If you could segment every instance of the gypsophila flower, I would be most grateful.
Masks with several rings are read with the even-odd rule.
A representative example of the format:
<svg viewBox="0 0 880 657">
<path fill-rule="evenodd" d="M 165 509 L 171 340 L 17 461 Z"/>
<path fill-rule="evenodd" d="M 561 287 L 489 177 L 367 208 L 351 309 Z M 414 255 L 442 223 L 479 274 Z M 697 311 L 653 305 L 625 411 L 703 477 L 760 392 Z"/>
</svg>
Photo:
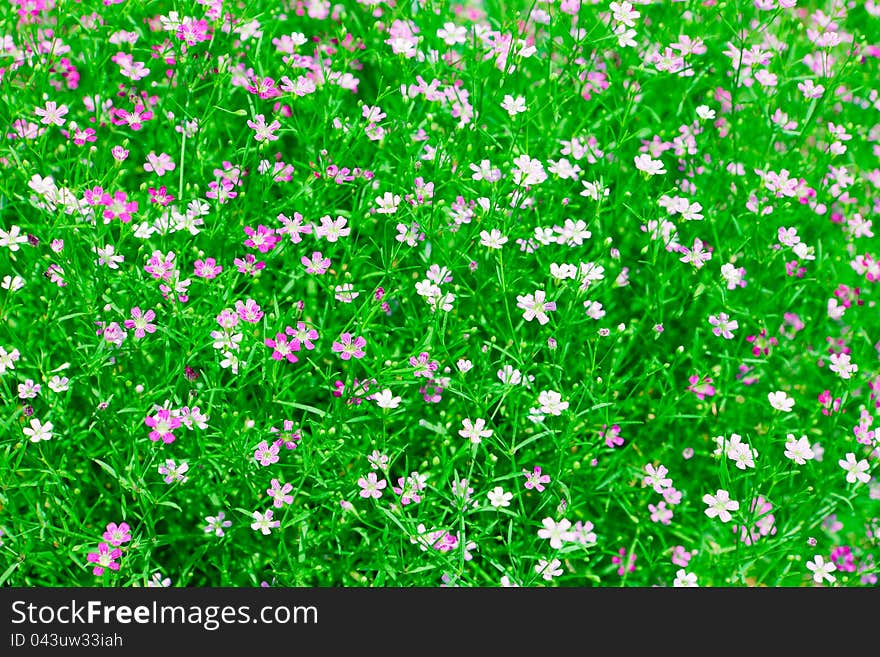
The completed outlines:
<svg viewBox="0 0 880 657">
<path fill-rule="evenodd" d="M 739 327 L 737 320 L 731 320 L 727 314 L 722 312 L 717 315 L 710 315 L 708 319 L 709 322 L 713 327 L 712 331 L 714 335 L 728 339 L 734 339 L 733 331 Z"/>
<path fill-rule="evenodd" d="M 538 398 L 538 402 L 540 406 L 540 412 L 557 416 L 569 408 L 569 402 L 563 401 L 560 393 L 550 390 L 544 390 L 539 393 Z"/>
<path fill-rule="evenodd" d="M 510 506 L 510 501 L 514 495 L 510 492 L 506 492 L 499 486 L 497 486 L 487 494 L 490 503 L 493 507 L 498 508 Z"/>
<path fill-rule="evenodd" d="M 768 399 L 772 407 L 783 412 L 791 412 L 796 402 L 783 391 L 776 391 L 774 392 L 768 393 Z"/>
<path fill-rule="evenodd" d="M 361 489 L 359 493 L 361 497 L 378 499 L 383 496 L 382 490 L 386 488 L 387 483 L 385 479 L 379 480 L 375 472 L 370 472 L 359 478 L 357 483 Z"/>
<path fill-rule="evenodd" d="M 673 582 L 673 587 L 698 587 L 696 574 L 692 573 L 687 573 L 684 569 L 680 569 L 676 572 L 676 576 Z"/>
<path fill-rule="evenodd" d="M 739 509 L 739 504 L 736 500 L 731 500 L 729 492 L 720 488 L 714 496 L 708 493 L 703 496 L 702 500 L 708 507 L 705 511 L 706 515 L 711 518 L 717 517 L 723 522 L 728 522 L 732 519 L 731 512 Z"/>
<path fill-rule="evenodd" d="M 543 527 L 537 533 L 539 538 L 547 539 L 550 543 L 550 547 L 554 549 L 560 549 L 564 542 L 575 541 L 575 535 L 571 528 L 571 522 L 564 518 L 558 522 L 549 517 L 547 517 L 542 520 Z"/>
<path fill-rule="evenodd" d="M 106 527 L 105 531 L 102 536 L 103 539 L 113 546 L 119 546 L 126 542 L 131 541 L 130 526 L 124 522 L 118 524 L 111 521 Z"/>
<path fill-rule="evenodd" d="M 264 514 L 258 511 L 254 511 L 252 514 L 254 521 L 251 525 L 251 528 L 256 531 L 260 531 L 264 535 L 269 535 L 272 529 L 278 528 L 281 524 L 279 520 L 274 519 L 274 513 L 272 509 L 267 509 Z"/>
<path fill-rule="evenodd" d="M 815 583 L 820 584 L 824 581 L 831 583 L 836 582 L 836 577 L 831 574 L 837 570 L 836 565 L 832 562 L 826 562 L 824 558 L 820 555 L 816 555 L 813 560 L 806 563 L 807 569 L 812 572 L 812 578 Z"/>
<path fill-rule="evenodd" d="M 221 511 L 215 516 L 209 516 L 205 517 L 206 525 L 204 528 L 204 533 L 212 533 L 221 538 L 225 534 L 224 530 L 232 525 L 231 521 L 225 519 L 225 512 Z"/>
<path fill-rule="evenodd" d="M 543 325 L 549 322 L 548 312 L 552 312 L 556 310 L 556 303 L 546 301 L 546 292 L 542 290 L 536 290 L 533 294 L 521 295 L 517 295 L 517 306 L 525 311 L 522 315 L 526 321 L 538 320 L 539 324 Z"/>
<path fill-rule="evenodd" d="M 472 422 L 469 418 L 465 418 L 462 422 L 462 429 L 458 431 L 459 435 L 469 440 L 473 444 L 479 444 L 483 438 L 487 438 L 493 436 L 493 431 L 485 428 L 487 422 L 483 419 L 479 418 Z"/>
<path fill-rule="evenodd" d="M 41 423 L 41 421 L 35 418 L 30 421 L 30 426 L 23 429 L 23 433 L 28 437 L 31 442 L 37 443 L 41 441 L 45 441 L 50 440 L 53 436 L 52 430 L 54 429 L 52 422 Z"/>
<path fill-rule="evenodd" d="M 551 479 L 549 475 L 542 473 L 542 468 L 539 466 L 535 466 L 531 472 L 527 469 L 523 469 L 522 472 L 526 479 L 524 483 L 524 487 L 529 490 L 533 489 L 542 492 L 545 490 L 545 484 L 550 483 Z"/>
<path fill-rule="evenodd" d="M 554 577 L 558 577 L 564 573 L 561 567 L 561 561 L 555 558 L 549 561 L 545 559 L 540 559 L 534 568 L 535 572 L 541 575 L 542 579 L 546 581 L 552 581 Z"/>
<path fill-rule="evenodd" d="M 119 571 L 120 565 L 117 561 L 122 555 L 122 551 L 117 547 L 112 547 L 106 543 L 99 543 L 97 552 L 91 552 L 87 553 L 87 562 L 95 564 L 92 572 L 96 576 L 102 576 L 107 568 L 113 571 Z"/>
<path fill-rule="evenodd" d="M 804 465 L 806 461 L 815 458 L 808 439 L 805 435 L 796 440 L 793 434 L 790 433 L 786 435 L 786 441 L 784 455 L 799 465 Z"/>
<path fill-rule="evenodd" d="M 184 474 L 189 470 L 189 466 L 187 462 L 182 462 L 178 465 L 173 459 L 166 459 L 164 463 L 158 466 L 158 473 L 164 475 L 164 480 L 166 484 L 179 483 L 185 483 L 189 478 Z"/>
<path fill-rule="evenodd" d="M 868 472 L 870 465 L 866 459 L 856 460 L 854 452 L 847 452 L 844 459 L 838 459 L 838 465 L 846 471 L 846 479 L 847 483 L 868 483 L 872 477 Z"/>
</svg>

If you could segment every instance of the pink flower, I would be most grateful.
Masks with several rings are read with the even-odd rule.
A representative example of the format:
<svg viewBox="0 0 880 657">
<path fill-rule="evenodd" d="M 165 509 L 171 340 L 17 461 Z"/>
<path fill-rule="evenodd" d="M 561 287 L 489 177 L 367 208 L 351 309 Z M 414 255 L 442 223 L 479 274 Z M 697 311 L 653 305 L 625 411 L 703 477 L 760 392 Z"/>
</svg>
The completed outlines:
<svg viewBox="0 0 880 657">
<path fill-rule="evenodd" d="M 625 548 L 620 548 L 617 556 L 612 557 L 612 563 L 620 565 L 616 573 L 620 576 L 623 577 L 627 570 L 634 573 L 635 569 L 636 555 L 632 553 L 627 559 L 627 553 Z"/>
<path fill-rule="evenodd" d="M 370 472 L 365 476 L 360 477 L 357 482 L 361 489 L 359 493 L 361 497 L 378 499 L 383 496 L 382 490 L 386 488 L 387 484 L 385 479 L 379 480 L 375 472 Z"/>
<path fill-rule="evenodd" d="M 124 522 L 118 525 L 112 521 L 106 526 L 106 530 L 102 537 L 111 545 L 118 546 L 131 540 L 130 529 L 129 525 Z"/>
<path fill-rule="evenodd" d="M 319 334 L 315 329 L 307 327 L 305 322 L 297 322 L 296 329 L 286 326 L 285 333 L 292 337 L 291 346 L 294 351 L 298 351 L 304 348 L 307 350 L 314 350 L 316 345 L 311 341 L 319 338 Z"/>
<path fill-rule="evenodd" d="M 682 545 L 678 545 L 674 547 L 673 546 L 671 559 L 673 564 L 683 568 L 687 566 L 693 554 L 692 552 L 688 552 Z"/>
<path fill-rule="evenodd" d="M 270 444 L 264 440 L 259 443 L 254 453 L 254 459 L 258 461 L 263 466 L 268 466 L 279 461 L 280 444 L 276 443 Z"/>
<path fill-rule="evenodd" d="M 282 486 L 277 478 L 273 478 L 270 483 L 270 487 L 266 491 L 269 497 L 273 498 L 273 504 L 276 508 L 280 508 L 286 504 L 292 504 L 294 497 L 288 494 L 293 490 L 293 486 L 289 483 L 286 483 Z"/>
<path fill-rule="evenodd" d="M 216 260 L 213 258 L 207 258 L 204 260 L 196 260 L 194 267 L 194 274 L 195 276 L 207 279 L 213 279 L 222 272 L 223 267 L 216 264 Z"/>
<path fill-rule="evenodd" d="M 136 306 L 130 310 L 132 319 L 126 319 L 124 323 L 126 328 L 135 330 L 134 334 L 136 338 L 144 338 L 146 333 L 154 333 L 157 329 L 156 325 L 150 323 L 156 316 L 155 312 L 150 308 L 146 312 L 142 312 L 140 308 Z"/>
<path fill-rule="evenodd" d="M 107 568 L 116 572 L 121 566 L 115 561 L 122 556 L 122 552 L 117 546 L 112 549 L 109 544 L 101 542 L 98 546 L 98 551 L 88 553 L 87 558 L 88 562 L 96 564 L 92 571 L 95 576 L 102 576 Z"/>
<path fill-rule="evenodd" d="M 235 301 L 235 309 L 241 319 L 250 323 L 258 323 L 264 314 L 257 303 L 252 299 L 247 299 L 245 303 L 239 300 Z"/>
<path fill-rule="evenodd" d="M 433 372 L 437 371 L 439 365 L 438 361 L 430 360 L 429 352 L 422 352 L 416 357 L 410 357 L 409 362 L 414 369 L 415 367 L 414 376 L 419 377 L 431 378 Z"/>
<path fill-rule="evenodd" d="M 544 485 L 551 481 L 550 475 L 542 474 L 542 468 L 539 466 L 534 466 L 533 471 L 529 472 L 527 469 L 523 469 L 522 474 L 527 478 L 523 485 L 527 489 L 534 489 L 542 493 L 545 489 Z"/>
<path fill-rule="evenodd" d="M 298 351 L 298 348 L 294 348 L 293 344 L 288 341 L 288 337 L 283 333 L 278 332 L 274 340 L 269 338 L 265 339 L 265 345 L 274 349 L 271 357 L 275 360 L 282 360 L 286 358 L 288 362 L 295 363 L 298 359 L 293 352 Z"/>
<path fill-rule="evenodd" d="M 701 377 L 697 375 L 691 375 L 688 380 L 690 385 L 688 386 L 687 391 L 692 392 L 701 400 L 708 396 L 714 396 L 716 392 L 714 386 L 711 385 L 713 380 L 707 376 L 701 380 Z"/>
<path fill-rule="evenodd" d="M 624 439 L 619 435 L 621 430 L 620 426 L 614 423 L 609 430 L 607 425 L 603 425 L 603 429 L 598 432 L 600 437 L 605 437 L 605 443 L 610 449 L 624 444 Z"/>
<path fill-rule="evenodd" d="M 158 176 L 163 176 L 166 172 L 174 170 L 177 167 L 168 154 L 162 153 L 157 156 L 153 150 L 147 156 L 147 160 L 143 167 L 146 172 L 153 172 Z"/>
<path fill-rule="evenodd" d="M 310 259 L 302 255 L 301 262 L 306 268 L 306 272 L 310 274 L 322 275 L 327 271 L 331 264 L 331 260 L 329 258 L 325 258 L 320 251 L 312 252 Z"/>
<path fill-rule="evenodd" d="M 332 352 L 339 353 L 341 360 L 349 360 L 353 357 L 357 359 L 363 358 L 365 355 L 363 348 L 366 344 L 365 338 L 361 336 L 354 338 L 351 333 L 345 332 L 340 336 L 339 341 L 332 342 Z"/>
<path fill-rule="evenodd" d="M 259 114 L 255 116 L 253 121 L 248 120 L 246 125 L 255 131 L 254 137 L 256 141 L 271 141 L 278 140 L 279 136 L 273 133 L 280 128 L 281 124 L 276 120 L 267 125 L 263 114 Z"/>
</svg>

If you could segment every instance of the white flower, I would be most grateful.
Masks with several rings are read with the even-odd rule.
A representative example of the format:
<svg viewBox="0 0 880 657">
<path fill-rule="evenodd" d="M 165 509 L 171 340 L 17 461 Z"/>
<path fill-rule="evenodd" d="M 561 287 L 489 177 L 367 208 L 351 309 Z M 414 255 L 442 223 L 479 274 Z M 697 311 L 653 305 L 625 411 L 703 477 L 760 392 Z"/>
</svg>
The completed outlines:
<svg viewBox="0 0 880 657">
<path fill-rule="evenodd" d="M 640 12 L 633 9 L 633 5 L 629 2 L 625 0 L 622 2 L 611 2 L 609 6 L 615 21 L 619 24 L 634 28 L 636 19 L 640 17 Z"/>
<path fill-rule="evenodd" d="M 493 431 L 484 428 L 486 423 L 484 419 L 479 418 L 473 423 L 469 418 L 465 418 L 462 422 L 463 429 L 458 431 L 459 435 L 470 440 L 474 444 L 479 444 L 483 438 L 487 438 L 493 436 Z"/>
<path fill-rule="evenodd" d="M 379 197 L 376 197 L 375 202 L 378 206 L 375 213 L 384 214 L 395 214 L 401 201 L 400 195 L 393 194 L 389 192 L 385 192 L 383 196 Z"/>
<path fill-rule="evenodd" d="M 555 415 L 559 415 L 569 407 L 569 402 L 562 400 L 560 392 L 552 391 L 541 391 L 538 396 L 538 402 L 540 406 L 540 412 Z"/>
<path fill-rule="evenodd" d="M 666 170 L 662 161 L 653 159 L 649 154 L 642 154 L 635 157 L 634 161 L 637 169 L 644 172 L 650 176 L 661 174 L 665 174 Z"/>
<path fill-rule="evenodd" d="M 0 246 L 5 246 L 14 252 L 19 250 L 19 244 L 27 243 L 28 240 L 27 235 L 22 235 L 20 227 L 16 225 L 12 225 L 8 232 L 0 228 Z"/>
<path fill-rule="evenodd" d="M 517 295 L 517 307 L 524 310 L 523 317 L 526 321 L 538 320 L 539 324 L 544 325 L 549 322 L 548 312 L 554 312 L 556 309 L 556 303 L 546 301 L 546 292 L 542 290 L 536 290 L 533 294 L 521 295 Z"/>
<path fill-rule="evenodd" d="M 0 284 L 0 287 L 12 291 L 16 291 L 20 289 L 24 286 L 24 279 L 17 275 L 14 276 L 6 275 Z"/>
<path fill-rule="evenodd" d="M 578 270 L 576 266 L 572 264 L 568 264 L 564 263 L 560 265 L 556 263 L 551 263 L 550 268 L 550 272 L 551 276 L 558 280 L 573 279 L 577 276 L 577 272 Z"/>
<path fill-rule="evenodd" d="M 706 515 L 711 518 L 718 517 L 723 522 L 729 522 L 732 518 L 730 511 L 735 511 L 739 509 L 739 501 L 731 500 L 729 492 L 720 488 L 714 496 L 706 493 L 701 500 L 709 506 L 705 511 Z"/>
<path fill-rule="evenodd" d="M 851 358 L 849 354 L 842 353 L 840 354 L 833 354 L 829 357 L 830 363 L 829 367 L 830 371 L 837 373 L 842 379 L 848 379 L 859 369 L 857 365 L 851 362 Z"/>
<path fill-rule="evenodd" d="M 493 507 L 497 508 L 510 506 L 510 501 L 514 495 L 509 492 L 505 492 L 502 487 L 497 486 L 487 494 L 488 499 Z"/>
<path fill-rule="evenodd" d="M 506 110 L 511 117 L 515 116 L 516 114 L 525 112 L 527 109 L 525 98 L 519 95 L 515 98 L 508 94 L 506 94 L 501 105 L 501 107 Z"/>
<path fill-rule="evenodd" d="M 831 573 L 837 570 L 836 565 L 832 562 L 825 562 L 821 555 L 816 555 L 812 561 L 806 563 L 807 569 L 813 572 L 812 578 L 815 583 L 822 583 L 823 579 L 827 580 L 830 584 L 837 580 Z"/>
<path fill-rule="evenodd" d="M 555 577 L 563 574 L 563 571 L 560 567 L 562 562 L 558 559 L 555 558 L 548 562 L 546 559 L 540 559 L 535 567 L 535 572 L 541 575 L 545 581 L 551 581 Z"/>
<path fill-rule="evenodd" d="M 811 448 L 808 438 L 804 435 L 799 439 L 795 439 L 794 435 L 790 433 L 786 435 L 787 441 L 785 447 L 784 455 L 799 465 L 804 465 L 807 460 L 812 460 L 815 456 Z"/>
<path fill-rule="evenodd" d="M 401 401 L 401 396 L 394 396 L 390 389 L 385 389 L 380 392 L 375 393 L 372 397 L 373 401 L 375 401 L 380 408 L 390 409 L 397 408 Z"/>
<path fill-rule="evenodd" d="M 688 573 L 683 569 L 679 569 L 673 582 L 673 587 L 698 587 L 697 580 L 697 575 L 693 573 Z"/>
<path fill-rule="evenodd" d="M 30 421 L 30 427 L 23 428 L 23 433 L 30 438 L 31 442 L 37 443 L 43 440 L 51 440 L 53 425 L 50 421 L 43 424 L 37 419 L 35 418 Z"/>
<path fill-rule="evenodd" d="M 715 118 L 716 114 L 714 110 L 705 105 L 701 105 L 696 108 L 696 112 L 699 117 L 704 120 L 711 120 Z"/>
<path fill-rule="evenodd" d="M 543 182 L 547 179 L 547 175 L 540 161 L 523 154 L 514 159 L 513 163 L 516 167 L 512 172 L 513 178 L 516 185 L 530 186 L 539 184 Z"/>
<path fill-rule="evenodd" d="M 846 459 L 839 459 L 838 464 L 847 472 L 846 479 L 847 483 L 856 483 L 857 481 L 863 483 L 868 483 L 872 477 L 868 474 L 869 464 L 866 459 L 862 459 L 856 463 L 855 455 L 852 451 L 845 455 Z"/>
<path fill-rule="evenodd" d="M 480 244 L 488 248 L 495 249 L 501 249 L 504 244 L 508 242 L 508 238 L 501 233 L 498 229 L 492 229 L 491 232 L 483 230 L 480 234 Z"/>
<path fill-rule="evenodd" d="M 609 189 L 605 187 L 600 181 L 581 181 L 585 189 L 580 192 L 580 195 L 590 198 L 595 201 L 597 201 L 602 197 L 607 197 L 609 194 Z"/>
<path fill-rule="evenodd" d="M 473 368 L 473 364 L 470 360 L 466 359 L 459 359 L 456 363 L 457 369 L 463 374 L 469 372 Z"/>
<path fill-rule="evenodd" d="M 757 454 L 757 452 L 753 452 L 747 443 L 739 443 L 735 446 L 728 450 L 727 454 L 728 458 L 735 461 L 736 467 L 742 470 L 755 467 L 754 458 Z"/>
<path fill-rule="evenodd" d="M 549 539 L 551 548 L 556 549 L 560 549 L 565 542 L 575 541 L 576 535 L 571 529 L 571 522 L 564 518 L 557 523 L 551 517 L 547 517 L 542 520 L 543 528 L 537 531 L 538 538 Z"/>
<path fill-rule="evenodd" d="M 768 393 L 768 399 L 772 407 L 783 412 L 791 412 L 792 409 L 795 403 L 794 399 L 789 397 L 784 391 L 776 391 L 774 392 Z"/>
<path fill-rule="evenodd" d="M 256 531 L 261 531 L 263 535 L 267 535 L 271 533 L 271 528 L 276 528 L 280 526 L 280 521 L 276 520 L 273 520 L 274 513 L 272 509 L 268 509 L 264 514 L 254 510 L 252 516 L 256 522 L 251 523 L 251 528 Z"/>
</svg>

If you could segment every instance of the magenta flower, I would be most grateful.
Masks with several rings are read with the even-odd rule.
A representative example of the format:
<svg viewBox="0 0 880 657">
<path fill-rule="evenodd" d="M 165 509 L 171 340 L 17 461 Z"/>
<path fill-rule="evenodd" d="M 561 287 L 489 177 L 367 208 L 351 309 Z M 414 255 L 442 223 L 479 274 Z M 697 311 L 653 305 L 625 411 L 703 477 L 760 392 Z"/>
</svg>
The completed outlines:
<svg viewBox="0 0 880 657">
<path fill-rule="evenodd" d="M 242 258 L 235 258 L 233 261 L 239 273 L 250 275 L 255 275 L 257 271 L 264 269 L 266 265 L 264 261 L 257 261 L 255 256 L 252 254 L 247 254 Z"/>
<path fill-rule="evenodd" d="M 603 429 L 598 432 L 600 437 L 604 437 L 606 446 L 613 448 L 624 444 L 624 439 L 620 435 L 621 429 L 619 425 L 615 424 L 609 428 L 603 424 Z"/>
<path fill-rule="evenodd" d="M 249 226 L 244 227 L 244 231 L 249 237 L 244 243 L 245 246 L 258 249 L 262 253 L 266 253 L 274 248 L 281 241 L 281 237 L 275 233 L 274 229 L 269 228 L 264 225 L 259 224 L 256 231 Z"/>
<path fill-rule="evenodd" d="M 716 391 L 713 385 L 711 385 L 713 380 L 708 377 L 701 378 L 699 375 L 691 375 L 688 380 L 690 385 L 687 387 L 687 391 L 692 392 L 701 400 L 708 396 L 714 396 Z"/>
<path fill-rule="evenodd" d="M 181 426 L 182 422 L 180 418 L 173 416 L 171 409 L 158 409 L 153 416 L 148 416 L 145 420 L 145 424 L 149 427 L 153 429 L 149 435 L 150 440 L 154 442 L 160 440 L 167 444 L 174 442 L 175 438 L 173 431 Z"/>
<path fill-rule="evenodd" d="M 366 340 L 361 336 L 354 338 L 351 333 L 345 332 L 340 336 L 339 341 L 332 342 L 332 352 L 339 353 L 341 360 L 349 360 L 353 357 L 357 359 L 363 358 L 365 355 L 363 348 L 366 344 Z"/>
<path fill-rule="evenodd" d="M 288 342 L 288 337 L 283 333 L 278 332 L 274 340 L 270 338 L 265 339 L 265 345 L 273 349 L 272 358 L 275 360 L 281 360 L 285 359 L 289 362 L 294 363 L 298 362 L 298 358 L 292 353 L 298 350 L 292 342 Z"/>
<path fill-rule="evenodd" d="M 138 210 L 138 203 L 135 201 L 129 201 L 126 193 L 122 191 L 116 191 L 112 197 L 106 193 L 101 197 L 101 204 L 107 207 L 103 213 L 103 217 L 108 222 L 114 218 L 118 218 L 124 223 L 130 222 L 132 218 L 132 214 Z"/>
<path fill-rule="evenodd" d="M 772 336 L 768 337 L 766 329 L 762 329 L 758 335 L 753 335 L 747 336 L 746 340 L 753 345 L 752 348 L 752 354 L 756 357 L 762 355 L 769 355 L 772 347 L 778 345 L 778 339 Z"/>
<path fill-rule="evenodd" d="M 88 553 L 87 558 L 88 562 L 96 564 L 92 571 L 95 576 L 102 576 L 107 568 L 116 572 L 121 566 L 115 561 L 122 556 L 122 551 L 117 547 L 112 548 L 106 543 L 101 542 L 98 546 L 98 551 Z"/>
<path fill-rule="evenodd" d="M 627 570 L 634 573 L 635 569 L 636 555 L 632 554 L 627 557 L 627 553 L 625 548 L 620 548 L 617 556 L 612 557 L 612 563 L 619 565 L 617 572 L 618 575 L 622 577 Z"/>
</svg>

